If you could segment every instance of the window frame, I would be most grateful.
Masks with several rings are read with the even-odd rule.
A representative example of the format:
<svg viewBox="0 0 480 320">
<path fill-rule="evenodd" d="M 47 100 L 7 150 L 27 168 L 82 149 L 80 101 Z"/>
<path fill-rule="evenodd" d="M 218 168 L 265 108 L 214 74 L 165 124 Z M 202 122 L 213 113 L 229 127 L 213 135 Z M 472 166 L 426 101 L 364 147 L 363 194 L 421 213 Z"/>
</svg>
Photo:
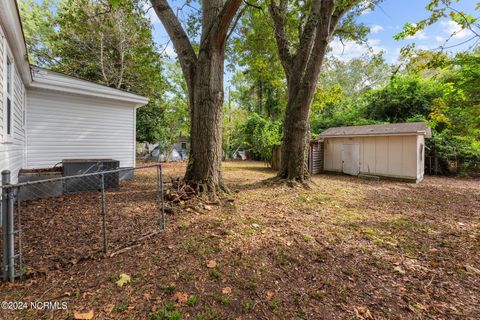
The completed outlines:
<svg viewBox="0 0 480 320">
<path fill-rule="evenodd" d="M 10 143 L 13 141 L 14 131 L 15 101 L 15 62 L 13 56 L 7 43 L 5 43 L 4 52 L 4 60 L 5 62 L 3 86 L 4 90 L 3 117 L 3 143 Z"/>
</svg>

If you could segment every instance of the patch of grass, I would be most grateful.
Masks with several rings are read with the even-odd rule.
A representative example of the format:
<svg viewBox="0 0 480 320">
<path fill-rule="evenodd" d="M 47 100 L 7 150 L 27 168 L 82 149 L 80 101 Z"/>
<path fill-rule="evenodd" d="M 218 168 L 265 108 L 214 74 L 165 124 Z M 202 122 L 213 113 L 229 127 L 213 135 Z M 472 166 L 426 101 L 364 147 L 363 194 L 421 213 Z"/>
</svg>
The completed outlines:
<svg viewBox="0 0 480 320">
<path fill-rule="evenodd" d="M 180 270 L 178 271 L 179 277 L 179 279 L 184 281 L 188 282 L 193 280 L 195 275 L 193 271 L 187 270 Z"/>
<path fill-rule="evenodd" d="M 108 279 L 110 282 L 115 283 L 119 280 L 119 276 L 116 274 L 111 274 Z"/>
<path fill-rule="evenodd" d="M 222 319 L 222 316 L 220 312 L 210 307 L 207 307 L 203 312 L 197 315 L 196 315 L 195 319 L 198 320 L 218 320 Z"/>
<path fill-rule="evenodd" d="M 197 301 L 197 297 L 195 295 L 191 295 L 191 297 L 190 295 L 187 301 L 187 303 L 189 306 L 193 306 L 196 305 Z"/>
<path fill-rule="evenodd" d="M 125 302 L 121 302 L 117 304 L 116 304 L 113 309 L 112 311 L 115 312 L 119 313 L 125 311 L 129 306 L 129 304 Z"/>
<path fill-rule="evenodd" d="M 207 255 L 211 254 L 215 252 L 215 248 L 214 248 L 207 244 L 203 244 L 198 252 L 198 254 L 202 257 L 203 257 Z"/>
<path fill-rule="evenodd" d="M 276 298 L 272 298 L 268 303 L 269 308 L 274 312 L 278 311 L 278 310 L 282 303 L 281 300 L 280 300 Z"/>
<path fill-rule="evenodd" d="M 255 300 L 249 299 L 242 304 L 244 312 L 248 312 L 247 313 L 252 311 L 256 304 Z"/>
<path fill-rule="evenodd" d="M 310 293 L 311 297 L 319 301 L 324 301 L 324 300 L 326 297 L 327 296 L 326 291 L 320 290 L 322 291 L 317 290 Z"/>
<path fill-rule="evenodd" d="M 226 305 L 230 304 L 231 300 L 231 298 L 229 297 L 222 297 L 220 302 L 222 302 L 220 303 Z"/>
<path fill-rule="evenodd" d="M 304 241 L 310 242 L 311 241 L 315 239 L 310 235 L 306 234 L 305 234 L 303 236 Z"/>
<path fill-rule="evenodd" d="M 191 253 L 195 252 L 198 245 L 198 243 L 193 236 L 188 236 L 182 243 L 183 248 L 189 253 Z"/>
<path fill-rule="evenodd" d="M 190 226 L 191 225 L 187 222 L 182 222 L 179 224 L 179 228 L 183 230 L 185 230 L 189 228 Z"/>
<path fill-rule="evenodd" d="M 169 285 L 162 286 L 161 288 L 166 294 L 170 294 L 170 295 L 174 293 L 176 289 L 176 286 L 174 285 L 169 284 Z"/>
<path fill-rule="evenodd" d="M 213 268 L 209 270 L 209 273 L 210 277 L 211 277 L 218 280 L 222 279 L 222 275 L 223 276 L 221 272 L 216 268 Z"/>
<path fill-rule="evenodd" d="M 150 320 L 181 320 L 182 316 L 180 312 L 176 310 L 172 310 L 166 307 L 163 308 L 155 312 L 152 312 L 149 314 Z"/>
<path fill-rule="evenodd" d="M 282 267 L 286 267 L 290 265 L 290 264 L 297 263 L 298 261 L 298 259 L 296 257 L 285 251 L 283 251 L 274 255 L 274 259 L 276 263 L 277 264 Z"/>
</svg>

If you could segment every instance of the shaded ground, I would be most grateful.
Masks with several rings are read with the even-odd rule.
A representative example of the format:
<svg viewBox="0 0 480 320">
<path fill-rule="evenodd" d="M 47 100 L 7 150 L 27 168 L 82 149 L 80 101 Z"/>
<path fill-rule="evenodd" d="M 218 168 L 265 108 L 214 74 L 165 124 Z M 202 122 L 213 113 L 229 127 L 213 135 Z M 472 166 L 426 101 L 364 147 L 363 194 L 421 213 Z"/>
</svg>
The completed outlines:
<svg viewBox="0 0 480 320">
<path fill-rule="evenodd" d="M 22 202 L 20 206 L 22 215 L 23 235 L 23 252 L 26 276 L 44 274 L 54 269 L 68 268 L 82 260 L 102 258 L 104 242 L 101 192 L 83 192 Z M 134 180 L 122 181 L 117 189 L 107 189 L 105 193 L 105 208 L 106 244 L 111 252 L 129 245 L 135 240 L 147 234 L 159 231 L 161 216 L 159 200 L 159 179 L 157 175 L 157 167 L 136 170 Z M 81 179 L 81 186 L 95 189 L 99 184 L 98 175 Z M 38 197 L 42 195 L 42 190 L 48 189 L 49 182 L 35 185 L 29 190 Z"/>
<path fill-rule="evenodd" d="M 480 180 L 429 177 L 419 185 L 388 181 L 369 181 L 338 175 L 317 175 L 311 190 L 266 185 L 261 181 L 275 174 L 261 163 L 249 162 L 230 162 L 224 164 L 224 177 L 234 193 L 234 202 L 195 211 L 181 206 L 168 219 L 167 232 L 145 241 L 141 246 L 114 257 L 81 261 L 66 268 L 54 269 L 14 284 L 0 284 L 0 300 L 33 301 L 66 301 L 68 310 L 46 311 L 31 310 L 15 311 L 0 310 L 0 319 L 72 319 L 75 310 L 93 310 L 96 319 L 175 319 L 179 315 L 186 319 L 480 319 L 480 212 Z M 184 169 L 183 164 L 167 164 L 166 174 L 180 176 Z M 131 276 L 131 283 L 119 288 L 115 283 L 122 272 Z M 42 236 L 54 231 L 46 229 Z"/>
</svg>

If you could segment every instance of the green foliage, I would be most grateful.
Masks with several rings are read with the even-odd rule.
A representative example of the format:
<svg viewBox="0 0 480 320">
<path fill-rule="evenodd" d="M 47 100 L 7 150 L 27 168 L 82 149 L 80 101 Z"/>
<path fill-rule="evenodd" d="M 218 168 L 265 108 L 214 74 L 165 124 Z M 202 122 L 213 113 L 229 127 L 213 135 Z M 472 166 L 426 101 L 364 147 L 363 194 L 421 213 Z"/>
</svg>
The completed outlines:
<svg viewBox="0 0 480 320">
<path fill-rule="evenodd" d="M 182 316 L 180 312 L 176 310 L 174 305 L 172 304 L 167 304 L 161 309 L 155 312 L 151 312 L 149 315 L 150 320 L 181 320 Z"/>
<path fill-rule="evenodd" d="M 278 56 L 274 37 L 271 27 L 272 22 L 270 17 L 266 12 L 256 9 L 252 9 L 246 11 L 241 20 L 241 25 L 239 29 L 240 37 L 233 38 L 228 53 L 230 70 L 238 66 L 242 71 L 237 72 L 234 76 L 233 83 L 236 89 L 235 97 L 243 109 L 276 119 L 280 118 L 286 105 L 286 82 Z"/>
<path fill-rule="evenodd" d="M 274 145 L 279 145 L 281 141 L 281 123 L 278 121 L 272 121 L 271 119 L 262 117 L 256 113 L 251 113 L 243 127 L 243 133 L 246 145 L 251 155 L 258 159 L 270 161 L 272 156 L 272 149 Z"/>
<path fill-rule="evenodd" d="M 478 15 L 474 16 L 456 8 L 455 9 L 455 4 L 461 0 L 429 0 L 425 8 L 429 14 L 427 18 L 414 22 L 409 22 L 405 24 L 401 32 L 395 35 L 393 39 L 402 40 L 412 36 L 423 30 L 427 27 L 439 22 L 443 19 L 448 19 L 453 22 L 458 26 L 458 30 L 454 31 L 439 48 L 443 50 L 447 47 L 447 43 L 457 34 L 461 31 L 465 30 L 470 32 L 470 37 L 460 43 L 461 44 L 472 43 L 474 48 L 476 46 L 480 37 L 480 21 Z M 402 49 L 402 53 L 407 56 L 412 54 L 415 44 L 406 46 Z M 480 3 L 477 4 L 474 10 L 479 12 L 480 8 Z M 459 43 L 451 45 L 456 47 Z"/>
<path fill-rule="evenodd" d="M 432 109 L 433 101 L 438 98 L 442 97 L 444 92 L 442 86 L 432 81 L 421 79 L 417 77 L 396 77 L 387 86 L 366 93 L 365 98 L 366 103 L 364 111 L 366 117 L 373 120 L 391 122 L 404 122 L 409 118 L 420 115 L 426 117 Z"/>
<path fill-rule="evenodd" d="M 140 0 L 129 1 L 125 0 L 107 1 L 81 0 L 43 0 L 39 1 L 29 0 L 22 0 L 19 4 L 31 62 L 63 73 L 112 87 L 133 92 L 147 97 L 150 101 L 147 105 L 137 110 L 137 140 L 160 143 L 169 147 L 180 136 L 188 136 L 188 108 L 183 79 L 177 75 L 181 73 L 175 64 L 166 65 L 165 59 L 160 56 L 152 38 L 152 27 L 149 19 L 145 16 L 144 2 Z M 171 81 L 164 81 L 167 75 Z"/>
</svg>

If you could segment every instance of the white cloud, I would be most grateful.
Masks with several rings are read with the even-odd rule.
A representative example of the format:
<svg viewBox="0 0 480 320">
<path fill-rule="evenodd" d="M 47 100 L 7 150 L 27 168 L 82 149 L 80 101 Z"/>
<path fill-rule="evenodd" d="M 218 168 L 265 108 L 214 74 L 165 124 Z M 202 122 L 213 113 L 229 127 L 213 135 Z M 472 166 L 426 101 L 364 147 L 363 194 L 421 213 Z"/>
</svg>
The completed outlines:
<svg viewBox="0 0 480 320">
<path fill-rule="evenodd" d="M 372 11 L 372 9 L 368 9 L 370 8 L 363 10 L 361 14 L 362 15 L 366 15 L 371 13 Z"/>
<path fill-rule="evenodd" d="M 384 30 L 384 29 L 381 25 L 377 25 L 375 24 L 370 27 L 370 32 L 373 34 L 379 33 L 380 32 Z"/>
<path fill-rule="evenodd" d="M 334 56 L 341 60 L 348 60 L 359 57 L 365 54 L 373 52 L 374 53 L 378 53 L 382 51 L 387 52 L 388 50 L 384 47 L 380 45 L 380 39 L 369 39 L 367 42 L 368 45 L 364 44 L 360 44 L 354 41 L 349 40 L 341 42 L 338 40 L 333 40 L 330 44 L 331 51 L 329 53 L 330 56 Z"/>
<path fill-rule="evenodd" d="M 441 21 L 441 25 L 443 26 L 445 32 L 448 36 L 453 35 L 451 39 L 462 39 L 467 37 L 470 35 L 470 31 L 467 29 L 462 29 L 461 25 L 453 21 L 449 20 L 450 21 Z"/>
<path fill-rule="evenodd" d="M 421 30 L 417 32 L 416 33 L 416 34 L 412 36 L 408 36 L 405 38 L 410 39 L 420 40 L 427 39 L 428 37 L 425 31 Z"/>
<path fill-rule="evenodd" d="M 445 37 L 441 36 L 436 36 L 435 38 L 437 42 L 443 42 L 447 39 Z"/>
</svg>

